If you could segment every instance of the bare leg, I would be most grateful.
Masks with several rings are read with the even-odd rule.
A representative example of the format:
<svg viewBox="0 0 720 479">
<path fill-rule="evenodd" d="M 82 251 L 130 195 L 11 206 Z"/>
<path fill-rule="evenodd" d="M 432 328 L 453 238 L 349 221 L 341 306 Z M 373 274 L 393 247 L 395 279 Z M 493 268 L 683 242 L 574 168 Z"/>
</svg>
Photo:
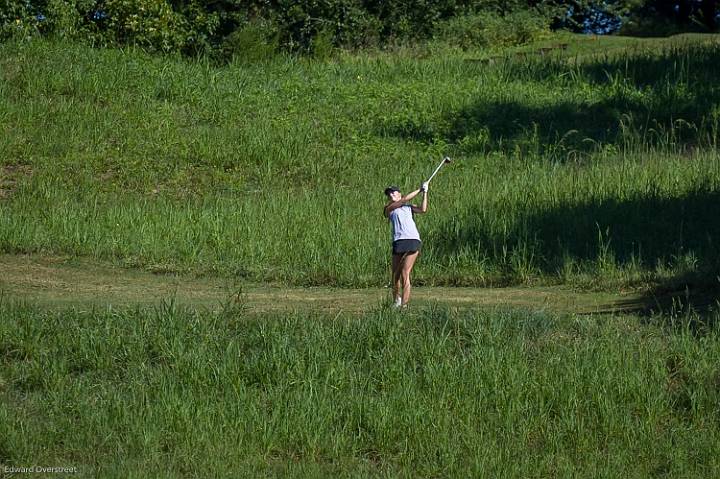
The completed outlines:
<svg viewBox="0 0 720 479">
<path fill-rule="evenodd" d="M 401 261 L 403 257 L 402 255 L 392 255 L 392 300 L 394 301 L 400 297 L 401 279 Z"/>
<path fill-rule="evenodd" d="M 411 290 L 411 284 L 410 275 L 420 252 L 415 252 L 413 253 L 405 254 L 401 263 L 401 274 L 403 290 L 402 297 L 402 304 L 405 305 L 409 302 Z"/>
</svg>

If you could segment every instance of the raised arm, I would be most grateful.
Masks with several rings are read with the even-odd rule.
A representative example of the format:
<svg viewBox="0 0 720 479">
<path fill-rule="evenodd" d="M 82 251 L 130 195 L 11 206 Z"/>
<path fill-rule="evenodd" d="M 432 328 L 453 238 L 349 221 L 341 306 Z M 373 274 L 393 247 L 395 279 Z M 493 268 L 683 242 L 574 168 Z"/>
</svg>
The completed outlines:
<svg viewBox="0 0 720 479">
<path fill-rule="evenodd" d="M 421 189 L 417 189 L 406 195 L 402 197 L 397 201 L 390 203 L 384 207 L 384 214 L 387 218 L 393 210 L 402 206 L 406 203 L 411 200 L 421 192 Z"/>
<path fill-rule="evenodd" d="M 428 184 L 427 182 L 422 185 L 420 190 L 423 194 L 422 203 L 420 207 L 413 205 L 412 208 L 413 213 L 422 214 L 426 213 L 428 209 Z"/>
</svg>

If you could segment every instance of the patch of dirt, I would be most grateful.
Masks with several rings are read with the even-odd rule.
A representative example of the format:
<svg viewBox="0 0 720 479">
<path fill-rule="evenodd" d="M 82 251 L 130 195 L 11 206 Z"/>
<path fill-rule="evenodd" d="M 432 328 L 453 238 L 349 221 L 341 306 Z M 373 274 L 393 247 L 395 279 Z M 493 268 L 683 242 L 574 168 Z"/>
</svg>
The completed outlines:
<svg viewBox="0 0 720 479">
<path fill-rule="evenodd" d="M 256 312 L 302 310 L 360 312 L 379 307 L 389 301 L 390 289 L 382 287 L 357 289 L 324 287 L 291 287 L 263 284 L 252 284 L 228 278 L 198 278 L 191 275 L 161 275 L 146 271 L 122 268 L 85 259 L 8 254 L 0 256 L 0 298 L 28 300 L 50 307 L 63 307 L 83 305 L 123 305 L 154 304 L 171 299 L 177 303 L 191 306 L 216 308 L 231 305 L 238 305 Z M 413 291 L 412 309 L 441 303 L 452 308 L 514 308 L 561 313 L 592 314 L 625 297 L 610 293 L 577 292 L 564 287 L 517 287 L 497 288 L 415 287 Z"/>
<path fill-rule="evenodd" d="M 0 166 L 0 199 L 5 199 L 10 198 L 15 191 L 19 182 L 24 178 L 29 178 L 33 172 L 31 165 L 21 164 L 16 164 L 14 165 L 4 165 Z"/>
</svg>

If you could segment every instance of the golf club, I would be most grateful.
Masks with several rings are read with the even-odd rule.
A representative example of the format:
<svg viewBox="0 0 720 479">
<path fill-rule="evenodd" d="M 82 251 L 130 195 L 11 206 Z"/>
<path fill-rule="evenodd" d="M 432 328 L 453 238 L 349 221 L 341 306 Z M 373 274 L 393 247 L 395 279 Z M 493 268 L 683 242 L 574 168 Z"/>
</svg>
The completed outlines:
<svg viewBox="0 0 720 479">
<path fill-rule="evenodd" d="M 431 175 L 426 182 L 429 183 L 442 167 L 444 165 L 451 162 L 452 161 L 448 156 L 444 157 L 442 161 L 437 167 Z"/>
</svg>

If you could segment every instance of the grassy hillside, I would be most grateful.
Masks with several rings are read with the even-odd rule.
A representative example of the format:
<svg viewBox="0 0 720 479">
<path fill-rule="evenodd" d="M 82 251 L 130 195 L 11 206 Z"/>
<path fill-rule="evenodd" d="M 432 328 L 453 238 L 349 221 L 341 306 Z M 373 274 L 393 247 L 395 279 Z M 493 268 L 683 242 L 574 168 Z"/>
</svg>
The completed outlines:
<svg viewBox="0 0 720 479">
<path fill-rule="evenodd" d="M 37 252 L 94 257 L 157 271 L 191 271 L 300 284 L 361 286 L 383 284 L 388 276 L 389 226 L 380 216 L 383 188 L 392 182 L 407 190 L 416 187 L 444 154 L 458 160 L 432 183 L 429 215 L 418 220 L 426 248 L 416 272 L 419 283 L 475 285 L 566 282 L 606 286 L 657 280 L 717 265 L 719 222 L 713 208 L 720 196 L 720 164 L 716 147 L 720 112 L 720 55 L 715 36 L 696 36 L 683 39 L 644 41 L 563 37 L 548 41 L 550 46 L 572 42 L 566 50 L 539 51 L 543 44 L 490 57 L 479 52 L 421 50 L 348 55 L 325 61 L 284 58 L 265 64 L 214 67 L 204 63 L 41 41 L 0 44 L 0 253 Z"/>
<path fill-rule="evenodd" d="M 468 312 L 457 314 L 436 307 L 405 315 L 379 309 L 361 316 L 306 313 L 255 316 L 230 308 L 218 314 L 166 306 L 155 310 L 112 310 L 48 312 L 7 302 L 0 303 L 0 359 L 0 465 L 76 466 L 76 477 L 549 477 L 717 477 L 720 471 L 716 448 L 720 440 L 718 363 L 720 359 L 717 327 L 681 321 L 640 323 L 634 318 L 579 318 L 517 312 Z"/>
</svg>

